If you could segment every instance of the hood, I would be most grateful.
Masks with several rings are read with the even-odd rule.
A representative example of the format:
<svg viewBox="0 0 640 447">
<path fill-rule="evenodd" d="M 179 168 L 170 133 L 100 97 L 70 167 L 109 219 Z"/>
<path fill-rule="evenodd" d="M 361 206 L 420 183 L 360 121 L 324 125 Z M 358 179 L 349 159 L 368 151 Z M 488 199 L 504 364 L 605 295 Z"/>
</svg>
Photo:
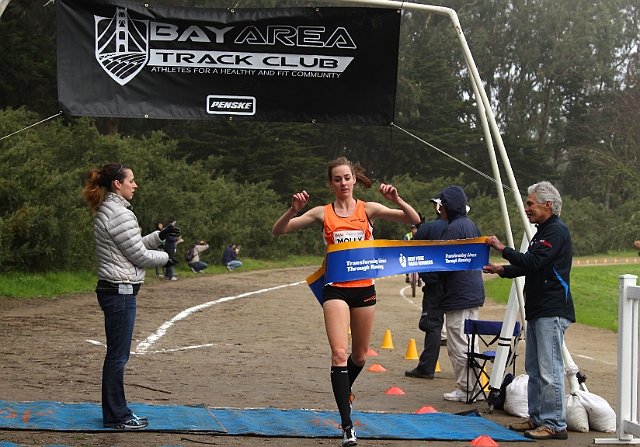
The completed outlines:
<svg viewBox="0 0 640 447">
<path fill-rule="evenodd" d="M 451 186 L 446 188 L 438 194 L 437 198 L 440 199 L 442 207 L 444 208 L 447 214 L 448 221 L 450 222 L 461 216 L 466 216 L 467 210 L 467 199 L 465 194 L 461 187 L 457 186 Z"/>
</svg>

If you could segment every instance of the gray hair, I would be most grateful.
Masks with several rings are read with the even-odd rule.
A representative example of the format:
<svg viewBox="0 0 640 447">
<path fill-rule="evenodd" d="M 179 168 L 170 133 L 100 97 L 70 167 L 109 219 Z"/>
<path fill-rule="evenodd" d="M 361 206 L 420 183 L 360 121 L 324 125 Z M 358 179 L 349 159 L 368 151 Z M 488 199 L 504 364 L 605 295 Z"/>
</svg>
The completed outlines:
<svg viewBox="0 0 640 447">
<path fill-rule="evenodd" d="M 536 192 L 536 201 L 541 204 L 551 201 L 551 210 L 554 215 L 560 216 L 562 205 L 562 199 L 557 189 L 548 181 L 543 181 L 533 185 L 528 188 L 528 194 L 530 195 Z"/>
</svg>

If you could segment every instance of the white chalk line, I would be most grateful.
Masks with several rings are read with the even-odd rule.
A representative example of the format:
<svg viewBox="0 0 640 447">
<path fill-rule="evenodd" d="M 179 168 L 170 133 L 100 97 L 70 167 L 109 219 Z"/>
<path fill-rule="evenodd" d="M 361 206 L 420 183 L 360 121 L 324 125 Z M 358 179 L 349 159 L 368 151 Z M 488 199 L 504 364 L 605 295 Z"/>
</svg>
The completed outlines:
<svg viewBox="0 0 640 447">
<path fill-rule="evenodd" d="M 588 356 L 578 354 L 574 356 L 586 359 L 591 361 L 603 363 L 607 365 L 616 366 L 617 368 L 617 363 L 613 363 L 606 361 L 598 359 L 593 358 Z"/>
<path fill-rule="evenodd" d="M 286 284 L 250 292 L 243 293 L 235 296 L 224 297 L 188 308 L 182 311 L 172 318 L 161 325 L 154 333 L 138 344 L 135 350 L 130 353 L 139 355 L 180 351 L 205 347 L 213 346 L 216 344 L 209 344 L 186 346 L 186 347 L 149 351 L 149 348 L 153 345 L 176 323 L 186 318 L 193 313 L 214 305 L 253 295 L 269 292 L 283 288 L 302 284 L 306 284 L 306 280 L 293 283 Z M 85 340 L 89 343 L 106 347 L 104 343 L 93 340 Z"/>
<path fill-rule="evenodd" d="M 400 295 L 407 301 L 415 306 L 419 308 L 422 308 L 420 307 L 422 306 L 417 304 L 405 295 L 405 290 L 409 289 L 411 288 L 410 284 L 409 286 L 405 286 L 404 288 L 400 289 Z"/>
<path fill-rule="evenodd" d="M 169 328 L 179 321 L 187 317 L 193 313 L 211 306 L 222 303 L 257 294 L 264 293 L 295 285 L 306 284 L 305 280 L 300 282 L 292 283 L 245 293 L 234 296 L 220 298 L 216 300 L 210 301 L 184 310 L 175 316 L 170 320 L 162 324 L 155 333 L 151 335 L 146 339 L 139 343 L 135 350 L 135 354 L 145 354 L 152 345 L 165 335 Z"/>
<path fill-rule="evenodd" d="M 217 346 L 217 344 L 208 343 L 210 344 L 196 345 L 188 346 L 176 348 L 168 349 L 164 349 L 148 352 L 151 354 L 157 353 L 172 352 L 182 351 L 187 350 L 200 348 L 204 347 Z M 103 342 L 87 339 L 86 342 L 96 345 L 104 347 L 106 350 L 106 344 L 102 343 Z M 135 352 L 130 352 L 130 354 L 134 355 L 138 354 Z"/>
</svg>

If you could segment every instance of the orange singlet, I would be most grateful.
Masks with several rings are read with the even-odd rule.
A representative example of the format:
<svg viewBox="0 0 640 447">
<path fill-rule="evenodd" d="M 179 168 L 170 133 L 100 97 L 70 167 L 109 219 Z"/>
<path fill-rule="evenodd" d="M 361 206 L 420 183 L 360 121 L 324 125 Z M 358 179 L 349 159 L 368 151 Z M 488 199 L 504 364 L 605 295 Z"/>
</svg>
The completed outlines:
<svg viewBox="0 0 640 447">
<path fill-rule="evenodd" d="M 373 228 L 365 211 L 364 201 L 356 200 L 356 208 L 353 214 L 347 217 L 341 217 L 336 214 L 334 208 L 333 203 L 326 205 L 324 211 L 323 234 L 323 239 L 326 246 L 339 243 L 367 240 L 373 240 Z M 362 279 L 353 281 L 332 283 L 331 285 L 335 287 L 367 287 L 373 285 L 373 279 Z"/>
</svg>

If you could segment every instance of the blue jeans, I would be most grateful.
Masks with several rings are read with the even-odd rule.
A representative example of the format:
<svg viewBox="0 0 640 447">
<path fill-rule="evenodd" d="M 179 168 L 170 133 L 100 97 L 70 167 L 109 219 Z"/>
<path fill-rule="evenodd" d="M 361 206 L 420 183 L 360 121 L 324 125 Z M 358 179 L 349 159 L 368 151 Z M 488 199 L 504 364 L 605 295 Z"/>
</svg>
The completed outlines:
<svg viewBox="0 0 640 447">
<path fill-rule="evenodd" d="M 195 269 L 193 270 L 200 271 L 206 269 L 208 266 L 209 265 L 203 262 L 199 261 L 194 263 L 188 264 L 190 268 Z"/>
<path fill-rule="evenodd" d="M 170 279 L 175 276 L 174 273 L 174 266 L 170 266 L 165 268 L 165 278 Z M 176 250 L 175 249 L 173 250 L 168 250 L 167 253 L 168 253 L 170 258 L 174 258 L 175 259 L 176 254 Z"/>
<path fill-rule="evenodd" d="M 132 337 L 136 315 L 136 295 L 129 295 L 98 294 L 97 297 L 104 314 L 107 351 L 103 367 L 102 378 L 102 401 L 103 423 L 104 427 L 111 427 L 126 421 L 132 417 L 132 411 L 128 408 L 124 391 L 124 368 L 129 359 Z"/>
<path fill-rule="evenodd" d="M 528 387 L 528 408 L 530 420 L 536 425 L 543 425 L 555 431 L 561 431 L 567 429 L 565 404 L 564 365 L 562 351 L 564 334 L 570 324 L 570 320 L 560 317 L 537 318 L 527 321 L 525 363 L 525 369 L 529 376 Z"/>
<path fill-rule="evenodd" d="M 232 270 L 241 266 L 242 266 L 242 262 L 241 261 L 233 260 L 226 265 Z"/>
</svg>

